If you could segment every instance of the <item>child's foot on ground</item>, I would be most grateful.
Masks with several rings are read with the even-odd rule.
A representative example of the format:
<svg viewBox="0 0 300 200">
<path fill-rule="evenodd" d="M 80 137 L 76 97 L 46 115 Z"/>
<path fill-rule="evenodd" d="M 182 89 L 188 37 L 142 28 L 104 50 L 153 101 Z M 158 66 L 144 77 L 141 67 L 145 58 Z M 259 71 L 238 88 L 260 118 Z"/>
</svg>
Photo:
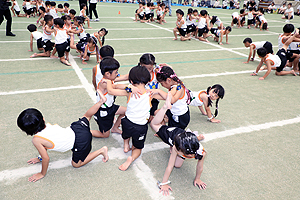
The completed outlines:
<svg viewBox="0 0 300 200">
<path fill-rule="evenodd" d="M 59 57 L 57 56 L 52 55 L 51 57 L 50 55 L 50 58 L 57 59 Z"/>
<path fill-rule="evenodd" d="M 111 133 L 117 133 L 122 134 L 122 131 L 120 129 L 116 128 L 112 128 L 111 131 Z"/>
<path fill-rule="evenodd" d="M 103 159 L 102 157 L 103 162 L 107 162 L 109 158 L 108 153 L 108 149 L 105 145 L 103 148 L 102 146 L 103 151 L 102 156 L 103 154 Z"/>
<path fill-rule="evenodd" d="M 71 65 L 66 59 L 65 61 L 61 61 L 61 63 L 67 65 L 67 66 L 71 66 Z"/>
<path fill-rule="evenodd" d="M 29 57 L 32 58 L 37 57 L 37 53 L 34 53 L 34 54 Z"/>
<path fill-rule="evenodd" d="M 177 40 L 177 38 L 172 39 L 175 40 Z"/>
<path fill-rule="evenodd" d="M 298 76 L 297 75 L 294 70 L 291 70 L 291 72 L 294 76 Z"/>
<path fill-rule="evenodd" d="M 89 26 L 88 28 L 91 29 L 93 28 Z"/>
<path fill-rule="evenodd" d="M 204 140 L 205 138 L 203 134 L 197 136 L 198 141 Z"/>
<path fill-rule="evenodd" d="M 88 64 L 84 61 L 82 61 L 82 64 Z"/>
<path fill-rule="evenodd" d="M 130 156 L 129 156 L 126 161 L 126 162 L 119 166 L 119 169 L 123 171 L 127 170 L 131 163 L 133 162 L 133 158 Z"/>
<path fill-rule="evenodd" d="M 130 151 L 131 150 L 130 146 L 124 146 L 124 152 L 126 153 Z"/>
</svg>

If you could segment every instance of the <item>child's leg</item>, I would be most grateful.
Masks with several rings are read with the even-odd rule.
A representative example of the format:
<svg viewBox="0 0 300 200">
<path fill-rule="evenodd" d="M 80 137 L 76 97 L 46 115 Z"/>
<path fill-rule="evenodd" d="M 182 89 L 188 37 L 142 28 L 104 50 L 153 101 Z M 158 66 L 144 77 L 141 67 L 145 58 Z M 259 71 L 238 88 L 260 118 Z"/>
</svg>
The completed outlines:
<svg viewBox="0 0 300 200">
<path fill-rule="evenodd" d="M 119 169 L 123 171 L 127 170 L 129 166 L 130 166 L 133 161 L 139 157 L 142 151 L 142 149 L 138 149 L 134 147 L 132 149 L 132 155 L 127 158 L 126 162 L 119 166 Z"/>
<path fill-rule="evenodd" d="M 30 56 L 30 58 L 39 57 L 50 57 L 50 51 L 46 51 L 48 52 L 38 53 L 40 54 L 34 53 L 34 54 Z"/>
<path fill-rule="evenodd" d="M 176 158 L 174 167 L 179 168 L 181 167 L 184 161 L 184 159 L 178 156 Z"/>
<path fill-rule="evenodd" d="M 66 60 L 64 56 L 60 57 L 61 64 L 62 63 L 66 65 L 71 66 L 71 64 Z"/>
<path fill-rule="evenodd" d="M 187 36 L 181 36 L 180 40 L 181 38 L 181 41 L 191 40 L 191 38 Z"/>
<path fill-rule="evenodd" d="M 293 74 L 294 76 L 298 76 L 297 75 L 294 70 L 290 70 L 292 71 L 283 71 L 277 72 L 276 70 L 275 74 L 279 76 L 288 75 L 289 74 Z"/>
<path fill-rule="evenodd" d="M 120 106 L 118 110 L 115 115 L 119 115 L 116 121 L 111 129 L 112 134 L 113 133 L 117 133 L 122 134 L 122 131 L 117 127 L 119 127 L 121 123 L 121 119 L 125 116 L 126 108 L 127 107 Z"/>
<path fill-rule="evenodd" d="M 124 139 L 124 152 L 126 153 L 130 151 L 131 150 L 129 142 L 130 140 L 130 138 L 126 139 Z"/>
<path fill-rule="evenodd" d="M 56 48 L 54 48 L 50 57 L 53 58 L 57 58 L 59 57 L 55 56 L 56 51 L 57 52 Z"/>
<path fill-rule="evenodd" d="M 108 158 L 109 160 L 108 153 L 108 148 L 105 146 L 100 149 L 93 152 L 88 155 L 83 162 L 80 159 L 78 163 L 74 163 L 76 162 L 72 161 L 72 166 L 76 168 L 80 167 L 88 163 L 100 155 L 103 155 L 103 159 L 102 157 L 103 162 L 107 162 Z"/>
<path fill-rule="evenodd" d="M 93 28 L 91 27 L 90 26 L 90 20 L 87 16 L 86 20 L 88 24 L 88 28 Z"/>
<path fill-rule="evenodd" d="M 177 34 L 178 30 L 177 27 L 173 29 L 173 33 L 175 38 L 172 40 L 177 40 Z"/>
</svg>

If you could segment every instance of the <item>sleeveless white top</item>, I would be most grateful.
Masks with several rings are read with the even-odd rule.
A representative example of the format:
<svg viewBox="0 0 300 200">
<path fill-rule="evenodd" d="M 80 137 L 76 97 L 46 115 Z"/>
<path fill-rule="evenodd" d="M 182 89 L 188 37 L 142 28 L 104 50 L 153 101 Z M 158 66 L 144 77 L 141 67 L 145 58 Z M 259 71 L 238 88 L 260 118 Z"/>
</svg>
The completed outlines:
<svg viewBox="0 0 300 200">
<path fill-rule="evenodd" d="M 187 103 L 187 96 L 186 92 L 184 92 L 184 96 L 180 98 L 173 104 L 172 103 L 172 108 L 170 110 L 173 115 L 175 115 L 179 116 L 184 114 L 188 111 L 188 107 L 186 101 Z M 174 85 L 170 88 L 172 89 L 173 87 L 177 87 L 177 85 Z M 182 87 L 181 90 L 184 90 L 184 87 Z"/>
<path fill-rule="evenodd" d="M 67 41 L 68 37 L 67 33 L 65 29 L 61 28 L 62 29 L 57 29 L 55 33 L 55 44 L 61 44 Z"/>
<path fill-rule="evenodd" d="M 49 11 L 49 13 L 54 19 L 59 18 L 59 17 L 55 8 L 51 8 Z"/>
<path fill-rule="evenodd" d="M 46 128 L 36 134 L 34 137 L 38 137 L 46 140 L 53 144 L 53 148 L 49 149 L 50 150 L 61 152 L 64 152 L 72 149 L 74 145 L 75 139 L 75 134 L 73 130 L 69 127 L 65 128 L 63 128 L 58 125 L 52 125 L 48 123 L 46 124 Z"/>
<path fill-rule="evenodd" d="M 33 33 L 32 31 L 32 35 L 35 40 L 37 40 L 43 37 L 43 34 L 42 33 L 38 31 L 34 31 Z"/>
<path fill-rule="evenodd" d="M 43 33 L 42 40 L 46 42 L 47 40 L 51 40 L 52 38 L 52 34 L 47 32 L 46 30 L 46 26 L 48 27 L 48 25 L 47 25 L 43 28 Z"/>
<path fill-rule="evenodd" d="M 254 49 L 252 50 L 256 50 L 262 47 L 263 47 L 263 46 L 266 42 L 267 41 L 263 41 L 259 42 L 254 42 L 249 45 L 254 45 Z"/>
<path fill-rule="evenodd" d="M 198 28 L 202 29 L 203 28 L 207 25 L 206 22 L 206 18 L 200 17 L 200 19 L 198 23 Z"/>
<path fill-rule="evenodd" d="M 156 76 L 155 67 L 151 73 L 151 78 L 150 82 L 148 82 L 145 86 L 146 89 L 158 89 L 159 87 L 159 83 L 156 78 Z"/>
<path fill-rule="evenodd" d="M 150 114 L 151 104 L 151 100 L 150 93 L 145 92 L 144 94 L 140 95 L 140 98 L 131 97 L 131 94 L 129 97 L 127 103 L 127 109 L 125 113 L 126 117 L 132 122 L 139 125 L 143 125 L 147 124 Z"/>
<path fill-rule="evenodd" d="M 278 49 L 281 49 L 282 48 L 284 44 L 283 39 L 287 36 L 285 36 L 282 34 L 280 34 L 278 38 Z"/>
<path fill-rule="evenodd" d="M 291 50 L 299 50 L 300 48 L 300 42 L 293 42 L 289 45 L 288 49 Z"/>
<path fill-rule="evenodd" d="M 20 11 L 20 8 L 17 1 L 15 1 L 13 2 L 15 11 Z"/>
<path fill-rule="evenodd" d="M 85 29 L 82 27 L 81 26 L 82 30 L 81 32 L 77 34 L 79 39 L 82 39 L 86 37 Z"/>
<path fill-rule="evenodd" d="M 279 67 L 281 64 L 281 60 L 278 55 L 268 54 L 266 60 L 266 61 L 269 60 L 271 61 L 271 66 L 274 67 Z"/>
</svg>

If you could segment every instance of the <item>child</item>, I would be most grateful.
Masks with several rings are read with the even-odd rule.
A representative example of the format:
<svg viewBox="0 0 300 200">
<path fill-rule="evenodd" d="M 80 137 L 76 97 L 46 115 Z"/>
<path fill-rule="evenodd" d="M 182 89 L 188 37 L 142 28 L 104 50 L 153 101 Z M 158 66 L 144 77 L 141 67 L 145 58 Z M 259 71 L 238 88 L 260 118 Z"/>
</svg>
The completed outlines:
<svg viewBox="0 0 300 200">
<path fill-rule="evenodd" d="M 64 23 L 63 19 L 59 18 L 56 19 L 54 19 L 54 24 L 55 30 L 54 35 L 55 33 L 55 43 L 57 52 L 60 59 L 60 62 L 68 66 L 72 66 L 71 65 L 65 58 L 65 53 L 67 58 L 68 56 L 70 47 L 68 41 L 68 36 L 67 31 L 62 27 L 64 27 Z"/>
<path fill-rule="evenodd" d="M 87 17 L 85 13 L 86 13 L 87 6 L 85 5 L 87 4 L 81 4 L 82 10 L 80 12 L 80 17 L 81 15 L 84 19 L 85 22 L 86 20 L 88 24 L 88 28 L 93 28 L 91 27 L 90 26 L 90 21 L 89 17 Z"/>
<path fill-rule="evenodd" d="M 37 27 L 33 24 L 31 24 L 27 26 L 27 29 L 31 32 L 30 39 L 30 50 L 27 50 L 33 52 L 33 40 L 34 38 L 37 42 L 37 48 L 39 51 L 43 51 L 42 39 L 43 35 L 41 32 L 37 31 Z"/>
<path fill-rule="evenodd" d="M 226 30 L 215 29 L 217 28 L 211 28 L 211 33 L 215 35 L 214 38 L 215 41 L 218 42 L 219 45 L 223 45 L 222 40 L 223 40 L 223 36 L 226 35 L 226 44 L 230 44 L 228 42 L 228 35 L 231 31 L 233 29 L 229 26 L 228 26 L 224 29 Z"/>
<path fill-rule="evenodd" d="M 144 10 L 145 2 L 140 1 L 139 4 L 139 8 L 135 11 L 136 13 L 135 12 L 135 17 L 134 21 L 136 22 L 140 20 L 143 20 L 144 18 Z"/>
<path fill-rule="evenodd" d="M 283 47 L 284 44 L 287 40 L 294 30 L 295 29 L 293 24 L 285 24 L 283 28 L 283 32 L 285 33 L 279 35 L 278 40 L 278 47 L 279 49 Z"/>
<path fill-rule="evenodd" d="M 210 43 L 209 42 L 206 38 L 212 35 L 208 34 L 209 30 L 210 30 L 209 23 L 208 12 L 205 10 L 201 10 L 200 12 L 200 16 L 198 24 L 198 36 L 197 38 L 202 41 L 206 42 Z"/>
<path fill-rule="evenodd" d="M 120 66 L 118 61 L 111 57 L 105 57 L 100 63 L 100 67 L 101 73 L 103 77 L 98 83 L 97 88 L 103 93 L 104 93 L 107 100 L 105 104 L 103 104 L 95 114 L 94 118 L 97 123 L 99 127 L 99 131 L 97 130 L 92 130 L 92 135 L 95 137 L 107 138 L 110 134 L 110 130 L 115 133 L 119 133 L 122 134 L 122 131 L 118 128 L 121 123 L 121 118 L 125 115 L 126 108 L 118 105 L 114 105 L 115 99 L 115 95 L 113 90 L 117 88 L 118 89 L 124 89 L 125 85 L 118 84 L 114 84 L 114 80 L 115 80 L 118 74 L 118 70 Z M 114 125 L 113 126 L 114 116 L 119 115 Z"/>
<path fill-rule="evenodd" d="M 151 8 L 151 4 L 149 1 L 146 5 L 145 7 L 144 5 L 144 11 L 145 15 L 144 13 L 144 18 L 140 20 L 140 22 L 145 23 L 146 22 L 150 22 L 151 14 L 151 10 L 150 6 Z"/>
<path fill-rule="evenodd" d="M 221 121 L 214 118 L 218 116 L 218 105 L 219 99 L 223 99 L 225 92 L 224 88 L 221 85 L 217 84 L 210 87 L 208 87 L 206 91 L 192 92 L 191 93 L 192 100 L 191 101 L 189 105 L 192 106 L 198 106 L 199 109 L 203 115 L 207 115 L 208 119 L 208 121 L 215 123 L 220 123 Z M 211 112 L 209 107 L 212 106 L 212 101 L 215 100 L 216 100 L 216 109 L 214 115 Z M 205 111 L 204 110 L 202 106 L 204 105 Z"/>
<path fill-rule="evenodd" d="M 25 11 L 27 18 L 29 18 L 33 12 L 30 0 L 25 0 L 22 5 L 25 7 Z"/>
<path fill-rule="evenodd" d="M 294 18 L 294 10 L 292 6 L 292 3 L 289 3 L 286 10 L 284 12 L 284 16 L 282 16 L 282 19 L 288 19 L 284 22 L 290 22 L 290 20 Z"/>
<path fill-rule="evenodd" d="M 264 62 L 267 66 L 267 71 L 264 76 L 259 78 L 259 80 L 263 80 L 270 74 L 271 70 L 272 69 L 276 68 L 276 70 L 275 74 L 279 76 L 290 74 L 297 76 L 297 74 L 293 71 L 295 70 L 287 71 L 283 71 L 283 68 L 286 66 L 287 60 L 292 56 L 286 52 L 288 47 L 295 38 L 295 37 L 299 35 L 299 31 L 300 30 L 296 29 L 296 33 L 291 36 L 285 43 L 281 49 L 279 49 L 276 55 L 268 54 L 267 53 L 266 49 L 263 47 L 257 50 L 257 53 L 261 60 L 255 72 L 250 75 L 254 76 L 258 76 L 256 75 Z"/>
<path fill-rule="evenodd" d="M 252 39 L 250 38 L 245 38 L 243 42 L 246 48 L 250 47 L 250 50 L 248 58 L 246 62 L 242 62 L 246 64 L 250 62 L 248 61 L 254 61 L 256 50 L 262 47 L 263 47 L 267 50 L 267 54 L 273 54 L 273 50 L 272 45 L 270 42 L 266 41 L 256 42 L 252 42 Z M 253 53 L 253 58 L 252 55 L 252 51 Z"/>
<path fill-rule="evenodd" d="M 64 25 L 63 28 L 67 31 L 68 35 L 68 39 L 67 40 L 69 48 L 65 51 L 69 53 L 66 53 L 66 60 L 69 60 L 69 54 L 71 47 L 71 37 L 74 38 L 74 36 L 71 32 L 72 29 L 71 18 L 69 15 L 64 15 L 60 18 L 64 21 Z"/>
<path fill-rule="evenodd" d="M 104 45 L 105 37 L 106 36 L 108 32 L 105 28 L 101 28 L 98 32 L 94 32 L 92 36 L 99 41 L 100 47 L 102 47 Z"/>
<path fill-rule="evenodd" d="M 26 17 L 26 14 L 20 14 L 20 10 L 21 11 L 17 1 L 16 0 L 12 0 L 13 4 L 12 5 L 11 10 L 13 13 L 14 18 L 15 16 L 22 17 Z"/>
<path fill-rule="evenodd" d="M 31 57 L 31 58 L 40 56 L 45 57 L 49 57 L 50 55 L 50 53 L 53 49 L 55 43 L 51 42 L 52 37 L 52 33 L 55 31 L 52 26 L 53 26 L 53 17 L 50 15 L 46 15 L 44 18 L 44 23 L 46 24 L 43 28 L 42 44 L 44 49 L 44 52 L 39 54 L 35 53 L 29 57 Z"/>
<path fill-rule="evenodd" d="M 218 28 L 218 29 L 223 30 L 223 24 L 221 20 L 220 20 L 218 16 L 211 16 L 213 17 L 208 17 L 211 19 L 210 24 L 210 28 L 213 28 L 213 25 L 216 24 Z"/>
<path fill-rule="evenodd" d="M 268 30 L 267 24 L 268 26 L 267 21 L 264 16 L 264 12 L 263 8 L 260 8 L 259 11 L 258 17 L 259 19 L 259 23 L 257 24 L 260 24 L 260 31 L 264 30 Z"/>
<path fill-rule="evenodd" d="M 77 12 L 73 9 L 70 9 L 69 14 L 69 15 L 71 18 L 71 23 L 74 24 L 74 20 L 76 13 Z"/>
<path fill-rule="evenodd" d="M 171 67 L 167 66 L 162 66 L 157 72 L 157 80 L 160 84 L 171 92 L 172 96 L 172 109 L 168 110 L 166 114 L 168 118 L 168 125 L 174 127 L 178 127 L 184 129 L 186 128 L 189 123 L 190 119 L 190 113 L 187 104 L 190 100 L 190 96 L 189 92 L 186 88 L 182 82 L 177 76 Z"/>
<path fill-rule="evenodd" d="M 74 43 L 74 39 L 75 38 L 71 37 L 71 43 L 70 47 L 73 49 L 81 50 L 80 49 L 80 47 L 86 43 L 88 38 L 84 28 L 83 27 L 83 22 L 84 22 L 82 17 L 81 16 L 77 16 L 75 17 L 74 18 L 74 24 L 76 27 L 76 29 L 72 29 L 70 32 L 74 34 L 78 34 L 77 35 L 79 39 L 79 41 L 75 46 Z M 71 15 L 70 16 L 71 18 Z"/>
<path fill-rule="evenodd" d="M 181 167 L 186 157 L 189 159 L 194 158 L 198 160 L 196 170 L 196 175 L 193 184 L 195 186 L 197 186 L 201 189 L 206 189 L 206 184 L 200 180 L 203 169 L 204 160 L 206 155 L 206 152 L 203 147 L 198 141 L 204 139 L 204 136 L 202 135 L 197 136 L 193 133 L 177 127 L 166 126 L 161 124 L 165 114 L 171 107 L 171 99 L 172 95 L 169 93 L 167 97 L 166 101 L 163 107 L 159 111 L 154 118 L 150 124 L 151 128 L 155 131 L 157 136 L 161 138 L 166 144 L 170 145 L 170 152 L 171 152 L 168 164 L 163 177 L 162 183 L 158 182 L 158 185 L 163 195 L 169 195 L 169 190 L 173 191 L 169 185 L 170 183 L 169 178 L 173 168 L 175 167 L 177 168 Z"/>
<path fill-rule="evenodd" d="M 162 7 L 163 7 L 163 4 L 160 4 L 160 7 L 159 5 L 156 11 L 157 17 L 157 22 L 162 25 L 163 25 L 163 16 L 162 18 L 164 11 Z"/>
<path fill-rule="evenodd" d="M 122 96 L 127 96 L 127 108 L 125 116 L 122 120 L 122 137 L 124 140 L 124 152 L 126 153 L 132 149 L 132 153 L 123 164 L 119 166 L 119 169 L 123 171 L 127 170 L 131 163 L 139 157 L 143 148 L 147 133 L 148 127 L 147 123 L 150 115 L 149 111 L 151 107 L 151 97 L 163 99 L 160 94 L 163 91 L 159 90 L 155 90 L 157 94 L 151 94 L 150 92 L 146 92 L 145 86 L 150 80 L 150 76 L 149 72 L 145 67 L 141 66 L 135 66 L 130 70 L 129 75 L 129 80 L 132 85 L 140 90 L 139 98 L 135 98 L 132 94 L 131 88 L 125 88 L 125 90 L 119 90 L 112 87 L 113 85 L 108 82 L 107 89 L 112 91 L 115 95 Z M 132 147 L 131 149 L 129 143 L 131 137 L 132 139 Z"/>
<path fill-rule="evenodd" d="M 82 52 L 81 53 L 82 64 L 88 64 L 84 61 L 88 61 L 90 57 L 91 54 L 95 53 L 96 55 L 97 63 L 99 63 L 99 49 L 97 43 L 97 39 L 93 37 L 89 37 L 87 40 L 87 43 L 78 43 L 77 46 L 78 51 Z"/>
<path fill-rule="evenodd" d="M 187 33 L 190 37 L 191 32 L 193 36 L 194 34 L 194 33 L 196 30 L 196 24 L 195 26 L 196 22 L 195 23 L 196 16 L 195 18 L 193 14 L 193 10 L 194 9 L 190 8 L 189 7 L 188 12 L 186 19 L 187 31 Z"/>
<path fill-rule="evenodd" d="M 69 3 L 64 3 L 63 8 L 64 6 L 64 12 L 63 10 L 64 15 L 69 15 L 70 9 L 69 7 Z"/>
<path fill-rule="evenodd" d="M 95 20 L 96 22 L 99 21 L 97 11 L 97 0 L 90 0 L 89 5 L 89 12 L 91 21 L 93 21 L 92 17 L 92 13 L 93 11 L 96 18 Z"/>
<path fill-rule="evenodd" d="M 54 19 L 59 18 L 58 14 L 57 13 L 57 12 L 61 12 L 64 10 L 60 8 L 56 8 L 56 4 L 53 0 L 51 3 L 50 1 L 50 9 L 49 7 L 48 12 Z"/>
<path fill-rule="evenodd" d="M 28 181 L 35 182 L 46 176 L 50 158 L 46 150 L 53 151 L 64 152 L 72 149 L 72 166 L 76 168 L 80 167 L 88 163 L 98 156 L 103 154 L 103 162 L 105 162 L 109 159 L 107 146 L 105 146 L 100 149 L 90 153 L 92 146 L 91 144 L 92 140 L 92 136 L 90 132 L 89 123 L 90 119 L 100 106 L 106 101 L 105 97 L 101 94 L 101 100 L 89 109 L 82 118 L 77 121 L 72 123 L 70 127 L 66 128 L 63 128 L 57 125 L 45 124 L 44 118 L 40 111 L 34 108 L 29 108 L 20 113 L 17 119 L 17 126 L 28 135 L 33 136 L 32 142 L 40 154 L 37 158 L 33 158 L 27 161 L 28 164 L 34 164 L 42 161 L 42 168 L 41 172 L 29 177 Z"/>
<path fill-rule="evenodd" d="M 36 25 L 38 25 L 38 27 L 45 25 L 44 24 L 44 20 L 43 20 L 45 16 L 45 13 L 46 11 L 44 7 L 39 7 L 39 11 L 38 9 L 39 13 L 39 17 L 37 21 Z"/>
<path fill-rule="evenodd" d="M 192 39 L 188 36 L 186 36 L 187 32 L 187 26 L 185 21 L 183 17 L 184 16 L 184 12 L 180 9 L 177 9 L 176 11 L 177 19 L 176 24 L 176 28 L 173 29 L 173 33 L 175 37 L 173 40 L 177 40 L 177 32 L 179 32 L 181 41 L 191 40 Z"/>
<path fill-rule="evenodd" d="M 247 28 L 250 29 L 251 27 L 249 26 L 254 26 L 255 22 L 254 16 L 256 13 L 253 7 L 250 7 L 249 10 L 249 12 L 247 12 L 248 18 L 247 24 Z"/>
</svg>

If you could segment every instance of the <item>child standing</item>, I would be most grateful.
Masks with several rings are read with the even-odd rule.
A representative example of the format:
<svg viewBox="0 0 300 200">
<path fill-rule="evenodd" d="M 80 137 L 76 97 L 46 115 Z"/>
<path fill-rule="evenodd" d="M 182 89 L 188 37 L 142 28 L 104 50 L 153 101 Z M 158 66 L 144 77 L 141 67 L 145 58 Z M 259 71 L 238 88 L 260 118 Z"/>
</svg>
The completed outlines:
<svg viewBox="0 0 300 200">
<path fill-rule="evenodd" d="M 189 105 L 192 106 L 197 106 L 203 115 L 207 115 L 208 119 L 208 121 L 215 123 L 218 123 L 222 121 L 215 119 L 216 116 L 217 118 L 218 112 L 218 105 L 219 99 L 223 99 L 225 92 L 224 88 L 221 85 L 217 84 L 209 87 L 208 87 L 206 91 L 192 92 L 191 93 L 192 100 L 191 101 Z M 216 109 L 214 115 L 211 112 L 209 107 L 212 106 L 212 101 L 213 101 L 216 100 Z M 205 110 L 204 112 L 204 110 L 202 106 L 204 106 Z"/>
<path fill-rule="evenodd" d="M 273 54 L 273 50 L 272 45 L 270 42 L 266 41 L 256 42 L 252 42 L 252 39 L 250 38 L 245 38 L 243 42 L 246 48 L 250 47 L 250 50 L 248 58 L 246 62 L 242 62 L 246 64 L 250 62 L 248 61 L 254 61 L 255 56 L 256 52 L 256 50 L 262 47 L 263 47 L 267 50 L 267 54 L 271 53 L 272 54 Z M 252 51 L 253 53 L 253 58 L 252 55 Z"/>
<path fill-rule="evenodd" d="M 43 35 L 41 32 L 37 31 L 37 27 L 33 24 L 31 24 L 27 26 L 27 29 L 31 32 L 30 39 L 30 50 L 27 50 L 33 52 L 33 40 L 34 38 L 37 42 L 37 48 L 39 51 L 43 51 L 42 39 Z"/>
<path fill-rule="evenodd" d="M 163 195 L 169 195 L 169 190 L 173 191 L 169 185 L 170 183 L 169 178 L 174 167 L 179 168 L 181 167 L 185 159 L 189 159 L 194 158 L 198 160 L 196 171 L 196 175 L 194 180 L 193 185 L 202 189 L 206 189 L 206 184 L 200 180 L 203 169 L 204 159 L 206 155 L 206 152 L 203 147 L 198 141 L 205 139 L 203 135 L 196 136 L 196 134 L 177 127 L 166 126 L 161 124 L 161 120 L 162 121 L 166 112 L 172 107 L 171 103 L 172 99 L 172 94 L 169 93 L 167 97 L 166 101 L 163 107 L 159 111 L 154 118 L 150 124 L 151 128 L 155 131 L 157 136 L 161 138 L 164 142 L 170 146 L 170 152 L 171 152 L 169 160 L 168 165 L 165 171 L 162 182 L 158 182 L 158 185 Z"/>
<path fill-rule="evenodd" d="M 107 146 L 105 146 L 100 149 L 90 153 L 92 146 L 91 144 L 92 140 L 92 136 L 90 132 L 89 121 L 93 115 L 106 100 L 104 96 L 100 93 L 101 100 L 93 106 L 84 114 L 82 118 L 77 121 L 72 123 L 70 127 L 63 128 L 58 125 L 45 124 L 43 116 L 37 109 L 31 108 L 25 110 L 18 115 L 17 123 L 18 127 L 28 135 L 33 136 L 32 142 L 40 154 L 37 158 L 33 158 L 27 161 L 28 164 L 34 164 L 42 161 L 42 168 L 41 172 L 29 177 L 28 181 L 35 182 L 46 176 L 50 158 L 46 150 L 52 151 L 65 152 L 72 149 L 72 166 L 76 168 L 80 167 L 88 163 L 100 155 L 103 155 L 103 162 L 105 162 L 109 159 Z"/>
<path fill-rule="evenodd" d="M 191 40 L 191 36 L 190 38 L 187 34 L 187 26 L 185 21 L 183 17 L 184 16 L 184 12 L 180 9 L 177 9 L 176 11 L 177 19 L 176 24 L 176 28 L 173 29 L 173 33 L 175 37 L 173 40 L 177 40 L 177 32 L 179 32 L 181 41 Z"/>
<path fill-rule="evenodd" d="M 89 17 L 87 17 L 86 13 L 85 15 L 87 7 L 86 4 L 83 4 L 81 5 L 82 9 L 80 12 L 80 15 L 78 16 L 82 16 L 84 19 L 85 22 L 86 20 L 88 24 L 88 28 L 93 28 L 91 27 L 90 26 L 90 21 Z"/>
</svg>

